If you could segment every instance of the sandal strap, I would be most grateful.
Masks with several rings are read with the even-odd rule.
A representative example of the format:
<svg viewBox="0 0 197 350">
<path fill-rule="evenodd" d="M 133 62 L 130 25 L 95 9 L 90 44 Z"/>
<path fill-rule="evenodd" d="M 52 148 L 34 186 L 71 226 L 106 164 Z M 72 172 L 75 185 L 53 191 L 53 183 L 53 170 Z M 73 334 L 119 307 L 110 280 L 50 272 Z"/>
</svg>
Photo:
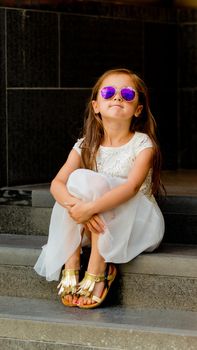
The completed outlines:
<svg viewBox="0 0 197 350">
<path fill-rule="evenodd" d="M 63 277 L 70 276 L 78 276 L 79 274 L 79 270 L 71 269 L 65 269 L 62 271 L 62 275 Z"/>
<path fill-rule="evenodd" d="M 96 282 L 100 282 L 105 280 L 105 278 L 104 274 L 100 275 L 98 275 L 92 274 L 86 271 L 83 280 L 79 283 L 79 287 L 77 291 L 77 294 L 83 296 L 87 297 L 91 296 Z"/>
<path fill-rule="evenodd" d="M 77 281 L 76 277 L 79 275 L 79 271 L 74 269 L 64 269 L 62 272 L 62 278 L 57 288 L 59 288 L 58 296 L 59 295 L 61 295 L 63 297 L 64 295 L 71 294 L 75 294 L 77 290 Z"/>
<path fill-rule="evenodd" d="M 104 274 L 98 275 L 93 274 L 86 271 L 83 280 L 79 283 L 79 287 L 77 291 L 77 294 L 80 295 L 87 297 L 92 296 L 90 297 L 94 297 L 92 294 L 92 293 L 94 289 L 95 283 L 102 282 L 104 282 L 104 288 L 108 288 L 108 281 L 112 280 L 113 277 L 112 276 L 108 274 L 109 270 L 109 267 L 108 264 L 106 270 Z M 97 298 L 96 295 L 95 297 Z"/>
<path fill-rule="evenodd" d="M 84 279 L 88 279 L 87 278 L 91 280 L 92 281 L 96 282 L 100 282 L 105 280 L 105 276 L 104 274 L 98 275 L 90 273 L 86 271 L 85 274 L 85 275 Z"/>
<path fill-rule="evenodd" d="M 92 296 L 92 300 L 96 302 L 97 303 L 101 303 L 102 299 L 94 295 Z"/>
</svg>

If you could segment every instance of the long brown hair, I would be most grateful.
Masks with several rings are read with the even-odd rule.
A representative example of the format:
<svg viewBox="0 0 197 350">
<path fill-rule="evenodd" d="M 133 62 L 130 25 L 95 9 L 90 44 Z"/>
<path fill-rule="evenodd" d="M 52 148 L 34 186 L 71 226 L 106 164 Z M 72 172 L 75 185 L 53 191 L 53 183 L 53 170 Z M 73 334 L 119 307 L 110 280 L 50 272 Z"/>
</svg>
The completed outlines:
<svg viewBox="0 0 197 350">
<path fill-rule="evenodd" d="M 138 93 L 139 104 L 144 106 L 141 113 L 138 117 L 133 116 L 130 128 L 132 132 L 136 131 L 146 133 L 152 141 L 154 150 L 153 168 L 152 177 L 152 194 L 158 194 L 159 190 L 162 186 L 160 178 L 161 164 L 161 154 L 156 135 L 156 122 L 150 110 L 147 87 L 141 78 L 130 70 L 123 68 L 108 70 L 99 78 L 92 90 L 92 93 L 86 108 L 83 132 L 83 140 L 81 144 L 81 149 L 82 167 L 93 170 L 97 169 L 96 164 L 96 155 L 104 134 L 104 130 L 101 115 L 95 113 L 92 105 L 92 101 L 97 99 L 97 96 L 101 85 L 106 77 L 113 74 L 126 74 L 130 76 Z"/>
</svg>

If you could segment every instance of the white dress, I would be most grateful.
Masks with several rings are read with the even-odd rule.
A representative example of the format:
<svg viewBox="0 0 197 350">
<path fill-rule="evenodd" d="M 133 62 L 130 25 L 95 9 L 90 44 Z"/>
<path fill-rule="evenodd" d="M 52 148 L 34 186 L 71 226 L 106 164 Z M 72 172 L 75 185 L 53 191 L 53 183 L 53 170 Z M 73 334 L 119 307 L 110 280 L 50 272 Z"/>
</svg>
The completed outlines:
<svg viewBox="0 0 197 350">
<path fill-rule="evenodd" d="M 164 230 L 164 222 L 162 214 L 154 198 L 151 194 L 151 174 L 152 170 L 150 170 L 148 175 L 138 193 L 131 199 L 114 209 L 102 214 L 101 216 L 106 225 L 105 233 L 99 235 L 98 244 L 98 248 L 100 253 L 104 258 L 106 262 L 121 263 L 125 263 L 131 260 L 144 251 L 152 251 L 157 248 L 163 238 Z M 73 195 L 86 201 L 94 200 L 106 192 L 126 181 L 129 172 L 132 168 L 136 158 L 139 153 L 146 148 L 152 147 L 152 142 L 147 134 L 136 132 L 129 142 L 119 147 L 108 147 L 100 146 L 97 157 L 97 164 L 98 172 L 85 169 L 79 169 L 74 171 L 70 176 L 67 183 L 67 189 Z M 66 209 L 56 202 L 53 208 L 49 230 L 48 242 L 43 248 L 34 268 L 39 275 L 45 276 L 48 281 L 54 280 L 58 280 L 63 265 L 74 252 L 81 242 L 81 234 L 83 226 L 74 222 L 68 214 Z M 81 152 L 80 145 L 82 140 L 81 139 L 74 145 L 74 149 L 80 154 Z"/>
</svg>

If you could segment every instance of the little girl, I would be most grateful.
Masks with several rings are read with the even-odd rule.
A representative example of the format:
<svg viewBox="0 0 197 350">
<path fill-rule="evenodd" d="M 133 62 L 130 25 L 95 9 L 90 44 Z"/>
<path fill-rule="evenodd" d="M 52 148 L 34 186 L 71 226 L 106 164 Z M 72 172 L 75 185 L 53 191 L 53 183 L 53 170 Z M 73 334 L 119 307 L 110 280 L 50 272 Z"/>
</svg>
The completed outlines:
<svg viewBox="0 0 197 350">
<path fill-rule="evenodd" d="M 83 137 L 76 142 L 65 163 L 51 183 L 51 192 L 56 201 L 53 210 L 50 225 L 48 243 L 44 247 L 34 269 L 48 280 L 58 280 L 63 265 L 62 279 L 58 287 L 64 305 L 75 306 L 82 308 L 94 308 L 101 304 L 108 292 L 110 286 L 116 275 L 116 269 L 113 263 L 125 263 L 131 260 L 144 251 L 153 251 L 161 242 L 164 232 L 164 222 L 163 217 L 154 197 L 158 192 L 160 185 L 160 170 L 161 166 L 160 153 L 155 134 L 155 122 L 148 105 L 147 89 L 144 83 L 137 75 L 126 69 L 117 69 L 108 71 L 102 75 L 93 88 L 85 119 Z M 80 259 L 81 247 L 89 242 L 92 246 L 88 265 L 83 281 L 79 282 Z"/>
</svg>

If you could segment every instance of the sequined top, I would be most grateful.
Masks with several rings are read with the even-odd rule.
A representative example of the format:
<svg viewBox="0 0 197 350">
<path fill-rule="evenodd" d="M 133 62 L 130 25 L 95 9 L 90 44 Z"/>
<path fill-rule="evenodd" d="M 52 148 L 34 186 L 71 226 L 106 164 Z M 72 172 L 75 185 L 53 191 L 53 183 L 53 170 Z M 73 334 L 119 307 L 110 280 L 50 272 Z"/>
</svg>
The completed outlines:
<svg viewBox="0 0 197 350">
<path fill-rule="evenodd" d="M 152 141 L 147 134 L 139 132 L 135 132 L 132 138 L 125 144 L 121 146 L 117 147 L 113 147 L 99 146 L 98 153 L 96 158 L 97 164 L 97 171 L 104 174 L 123 178 L 127 178 L 130 171 L 134 165 L 135 160 L 138 154 L 143 150 L 147 148 L 153 147 Z M 152 199 L 151 192 L 151 180 L 152 170 L 151 168 L 145 180 L 140 189 L 149 199 Z M 79 139 L 75 144 L 73 148 L 81 155 L 80 145 L 83 139 Z"/>
</svg>

